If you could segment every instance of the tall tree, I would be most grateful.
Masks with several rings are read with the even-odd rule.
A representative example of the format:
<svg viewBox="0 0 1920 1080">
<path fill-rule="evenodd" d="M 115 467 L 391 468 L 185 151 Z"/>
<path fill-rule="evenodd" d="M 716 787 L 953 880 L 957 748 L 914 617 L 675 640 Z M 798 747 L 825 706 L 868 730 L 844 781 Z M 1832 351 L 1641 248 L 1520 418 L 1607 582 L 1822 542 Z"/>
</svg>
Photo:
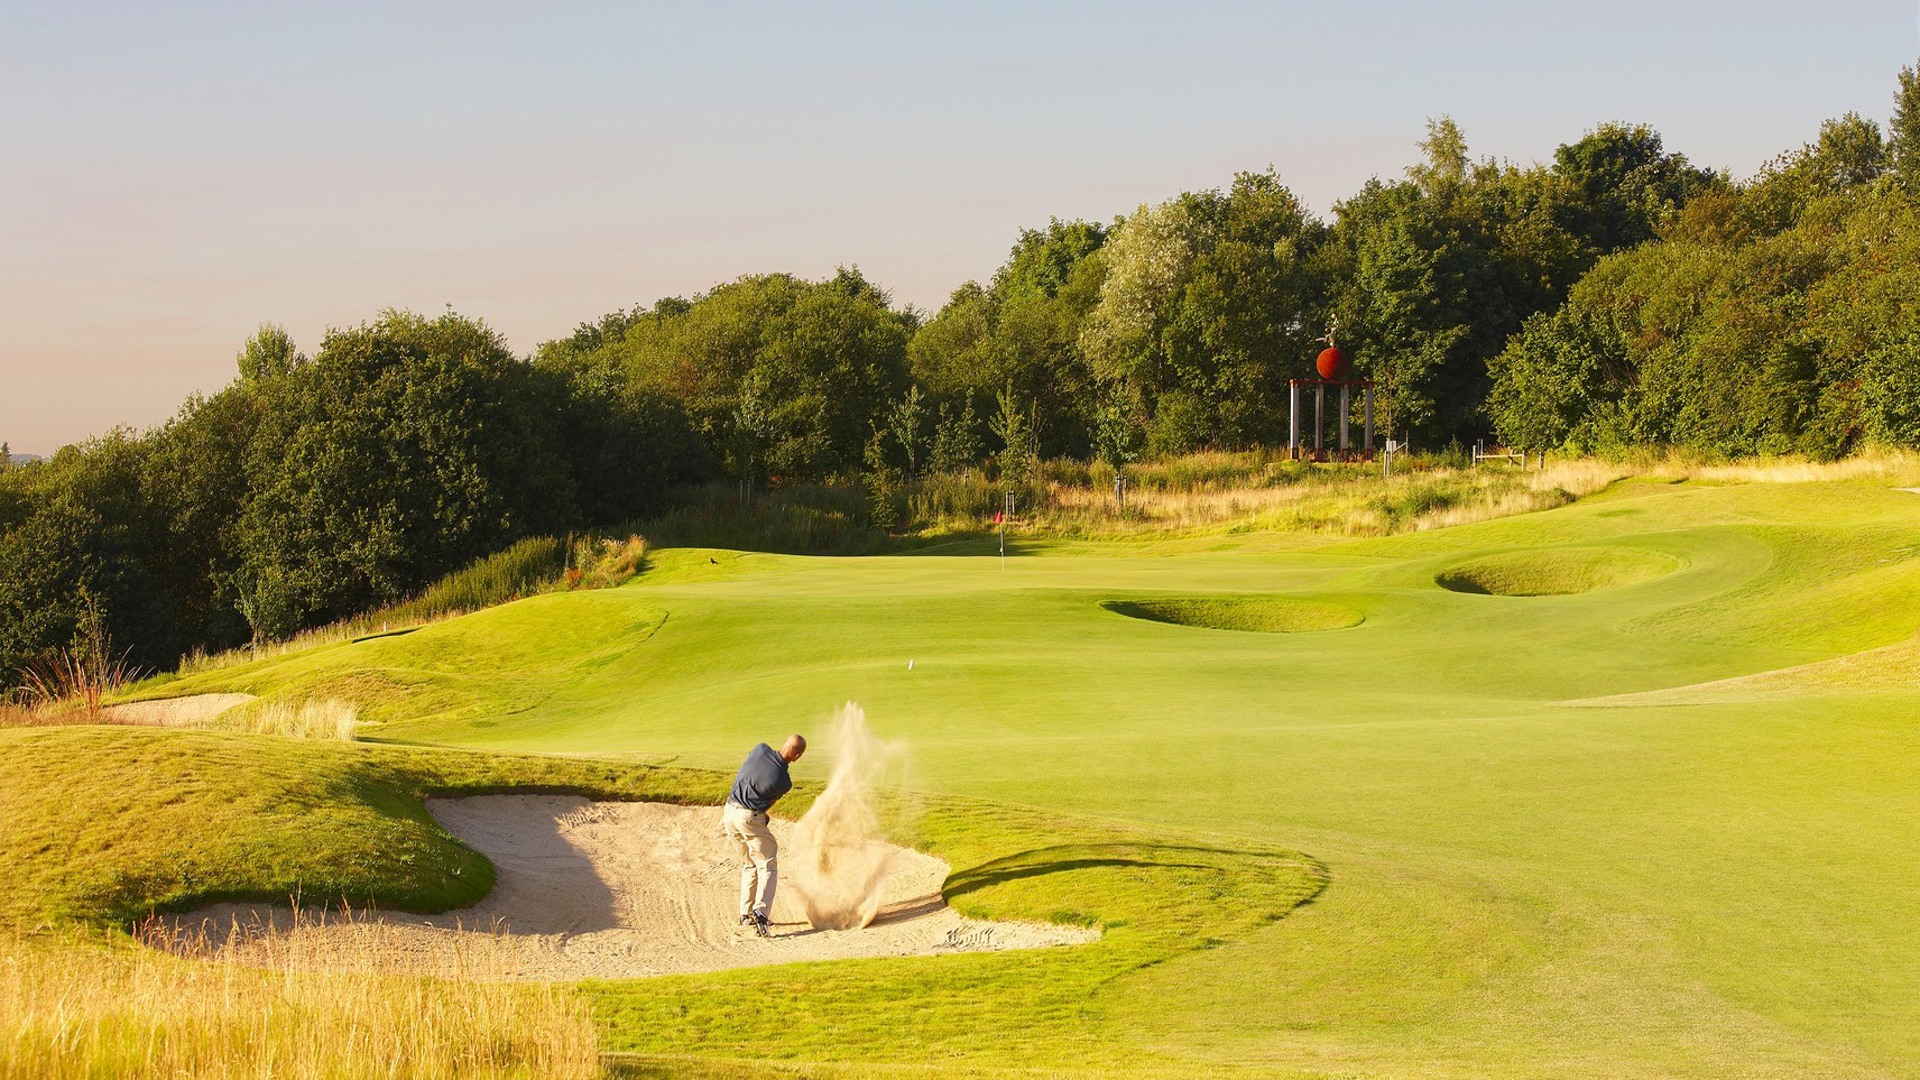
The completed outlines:
<svg viewBox="0 0 1920 1080">
<path fill-rule="evenodd" d="M 263 322 L 254 335 L 245 342 L 237 357 L 237 365 L 242 381 L 255 382 L 285 375 L 306 359 L 297 349 L 291 337 L 281 325 Z"/>
<path fill-rule="evenodd" d="M 1287 376 L 1302 373 L 1311 351 L 1313 315 L 1322 300 L 1323 282 L 1314 254 L 1326 232 L 1272 172 L 1239 174 L 1229 189 L 1190 193 L 1140 210 L 1117 227 L 1104 253 L 1106 272 L 1098 304 L 1089 314 L 1080 338 L 1094 375 L 1103 383 L 1117 383 L 1148 417 L 1149 439 L 1154 452 L 1177 452 L 1205 445 L 1241 445 L 1280 437 L 1281 400 Z M 1103 390 L 1088 395 L 1089 407 L 1097 411 Z"/>
<path fill-rule="evenodd" d="M 1894 107 L 1888 127 L 1887 149 L 1891 166 L 1909 192 L 1920 194 L 1920 68 L 1910 66 L 1902 68 L 1898 74 Z"/>
<path fill-rule="evenodd" d="M 246 462 L 251 498 L 237 529 L 243 564 L 238 592 L 254 615 L 256 629 L 278 636 L 311 619 L 332 618 L 407 595 L 433 578 L 528 533 L 563 528 L 573 517 L 572 493 L 564 459 L 548 433 L 558 405 L 496 333 L 483 324 L 450 313 L 435 319 L 390 310 L 374 323 L 329 333 L 314 360 L 260 386 L 260 416 Z"/>
</svg>

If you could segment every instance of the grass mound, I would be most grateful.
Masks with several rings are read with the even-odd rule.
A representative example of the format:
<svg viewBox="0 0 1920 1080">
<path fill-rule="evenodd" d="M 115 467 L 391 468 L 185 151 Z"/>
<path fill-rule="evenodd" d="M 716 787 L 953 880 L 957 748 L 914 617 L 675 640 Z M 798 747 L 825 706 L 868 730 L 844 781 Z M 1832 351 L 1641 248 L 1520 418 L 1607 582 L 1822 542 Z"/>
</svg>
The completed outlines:
<svg viewBox="0 0 1920 1080">
<path fill-rule="evenodd" d="M 296 893 L 311 901 L 433 912 L 470 904 L 492 889 L 492 865 L 431 821 L 421 800 L 428 794 L 496 792 L 518 786 L 680 802 L 719 802 L 725 778 L 691 771 L 343 743 L 306 742 L 219 733 L 112 727 L 64 727 L 0 730 L 0 756 L 13 763 L 0 780 L 0 926 L 30 927 L 71 922 L 127 923 L 154 910 L 184 909 L 219 900 L 283 901 Z"/>
<path fill-rule="evenodd" d="M 1570 547 L 1502 553 L 1457 564 L 1436 575 L 1435 583 L 1454 592 L 1507 596 L 1542 596 L 1578 594 L 1629 585 L 1664 576 L 1680 568 L 1680 561 L 1669 555 L 1644 550 L 1612 547 Z"/>
<path fill-rule="evenodd" d="M 1225 596 L 1103 601 L 1101 607 L 1128 618 L 1209 629 L 1278 633 L 1293 633 L 1339 629 L 1358 625 L 1364 618 L 1360 612 L 1333 603 L 1267 596 Z"/>
</svg>

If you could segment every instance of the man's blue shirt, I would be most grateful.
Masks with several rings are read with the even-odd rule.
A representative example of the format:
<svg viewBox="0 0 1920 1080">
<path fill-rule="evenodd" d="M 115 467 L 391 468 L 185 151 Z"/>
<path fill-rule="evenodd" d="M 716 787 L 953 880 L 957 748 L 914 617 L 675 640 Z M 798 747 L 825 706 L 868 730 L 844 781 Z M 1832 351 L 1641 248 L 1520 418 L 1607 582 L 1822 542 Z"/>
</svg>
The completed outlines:
<svg viewBox="0 0 1920 1080">
<path fill-rule="evenodd" d="M 791 790 L 792 785 L 787 762 L 767 744 L 763 743 L 756 746 L 749 754 L 740 769 L 728 797 L 729 801 L 754 811 L 765 812 L 780 798 Z"/>
</svg>

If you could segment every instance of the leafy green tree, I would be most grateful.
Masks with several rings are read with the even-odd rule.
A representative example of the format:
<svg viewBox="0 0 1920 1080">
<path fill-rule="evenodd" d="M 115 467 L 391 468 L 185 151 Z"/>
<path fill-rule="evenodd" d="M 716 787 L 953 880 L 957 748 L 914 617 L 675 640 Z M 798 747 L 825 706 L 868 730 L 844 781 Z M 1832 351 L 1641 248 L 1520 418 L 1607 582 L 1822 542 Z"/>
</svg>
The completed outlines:
<svg viewBox="0 0 1920 1080">
<path fill-rule="evenodd" d="M 1080 339 L 1096 379 L 1120 385 L 1148 416 L 1155 452 L 1177 452 L 1203 445 L 1236 445 L 1279 438 L 1286 377 L 1304 372 L 1313 352 L 1310 329 L 1323 292 L 1319 265 L 1313 256 L 1325 232 L 1271 172 L 1240 174 L 1228 190 L 1190 193 L 1154 206 L 1144 206 L 1116 228 L 1102 253 L 1106 270 L 1098 305 L 1088 314 Z M 1089 409 L 1097 408 L 1098 393 L 1089 391 Z"/>
<path fill-rule="evenodd" d="M 939 405 L 931 451 L 930 465 L 934 472 L 951 473 L 970 469 L 980 464 L 985 451 L 979 436 L 979 422 L 970 398 L 961 398 L 958 403 L 943 402 Z"/>
<path fill-rule="evenodd" d="M 1884 138 L 1877 124 L 1850 111 L 1840 118 L 1823 123 L 1810 162 L 1829 183 L 1836 187 L 1845 188 L 1870 183 L 1882 174 L 1887 164 L 1887 152 Z"/>
<path fill-rule="evenodd" d="M 1559 449 L 1582 432 L 1592 410 L 1607 397 L 1607 388 L 1602 381 L 1607 365 L 1599 351 L 1607 342 L 1577 325 L 1578 315 L 1565 307 L 1556 313 L 1536 312 L 1490 365 L 1493 384 L 1486 408 L 1495 433 L 1503 444 L 1533 453 Z"/>
<path fill-rule="evenodd" d="M 868 521 L 871 526 L 883 530 L 892 530 L 899 522 L 899 498 L 903 486 L 901 472 L 891 464 L 886 448 L 889 440 L 889 431 L 876 425 L 864 452 L 865 469 L 861 478 L 868 494 Z"/>
<path fill-rule="evenodd" d="M 1887 156 L 1892 169 L 1909 192 L 1920 194 L 1920 68 L 1909 66 L 1902 68 L 1898 74 L 1894 109 L 1888 125 Z"/>
<path fill-rule="evenodd" d="M 677 403 L 705 444 L 746 482 L 748 470 L 775 480 L 812 480 L 859 470 L 871 423 L 906 387 L 906 344 L 915 323 L 912 314 L 891 309 L 886 295 L 853 270 L 844 270 L 825 282 L 809 282 L 781 274 L 742 278 L 688 301 L 663 301 L 648 312 L 609 317 L 596 328 L 539 347 L 537 365 L 547 369 L 597 372 L 631 389 L 655 392 Z"/>
<path fill-rule="evenodd" d="M 1130 400 L 1122 387 L 1108 386 L 1099 403 L 1096 414 L 1094 452 L 1095 458 L 1107 466 L 1113 474 L 1116 508 L 1125 511 L 1126 468 L 1139 454 L 1142 439 L 1137 404 Z"/>
<path fill-rule="evenodd" d="M 909 386 L 907 392 L 888 412 L 889 429 L 904 458 L 906 477 L 917 477 L 925 463 L 925 436 L 926 408 L 920 388 L 916 384 Z"/>
<path fill-rule="evenodd" d="M 1101 253 L 1107 234 L 1098 224 L 1053 220 L 1045 230 L 1023 229 L 1008 258 L 986 287 L 972 281 L 956 290 L 946 305 L 916 332 L 909 349 L 914 379 L 938 402 L 965 400 L 976 408 L 989 408 L 996 393 L 1009 384 L 1033 405 L 1037 440 L 1044 454 L 1083 453 L 1087 445 L 1086 425 L 1091 375 L 1080 345 L 1081 326 L 1098 297 L 1104 270 Z"/>
<path fill-rule="evenodd" d="M 1001 443 L 995 457 L 999 475 L 1003 483 L 1016 486 L 1028 484 L 1035 480 L 1038 463 L 1038 447 L 1029 413 L 1030 406 L 1020 400 L 1010 384 L 996 396 L 997 412 L 989 422 L 990 429 Z"/>
<path fill-rule="evenodd" d="M 1649 126 L 1608 123 L 1595 128 L 1578 141 L 1556 148 L 1552 172 L 1573 186 L 1566 216 L 1569 227 L 1598 255 L 1650 241 L 1690 200 L 1723 184 L 1710 170 L 1692 167 L 1684 155 L 1667 153 L 1661 136 Z"/>
<path fill-rule="evenodd" d="M 284 587 L 297 622 L 333 618 L 407 595 L 437 576 L 528 533 L 557 530 L 573 519 L 573 495 L 564 457 L 552 443 L 547 426 L 557 406 L 529 366 L 511 355 L 497 334 L 482 324 L 450 313 L 434 320 L 392 310 L 373 323 L 329 333 L 313 361 L 260 385 L 260 417 L 246 460 L 251 498 L 238 524 L 239 595 L 258 597 Z"/>
<path fill-rule="evenodd" d="M 1488 365 L 1530 314 L 1555 309 L 1601 250 L 1644 236 L 1708 180 L 1662 149 L 1657 136 L 1642 128 L 1606 126 L 1558 153 L 1555 169 L 1470 162 L 1460 129 L 1444 118 L 1430 123 L 1424 162 L 1409 169 L 1404 183 L 1371 182 L 1336 208 L 1336 220 L 1322 260 L 1333 285 L 1329 308 L 1341 321 L 1344 347 L 1354 353 L 1360 373 L 1380 383 L 1379 409 L 1384 430 L 1432 443 L 1470 439 L 1485 431 L 1484 404 L 1491 384 Z"/>
<path fill-rule="evenodd" d="M 307 359 L 298 352 L 291 337 L 281 325 L 263 322 L 254 335 L 247 340 L 237 356 L 237 365 L 242 381 L 255 382 L 286 375 Z"/>
<path fill-rule="evenodd" d="M 167 540 L 152 553 L 152 573 L 169 584 L 174 596 L 173 620 L 179 633 L 192 644 L 212 648 L 235 645 L 248 639 L 249 625 L 240 616 L 234 573 L 241 561 L 237 526 L 251 498 L 247 468 L 259 415 L 259 401 L 252 385 L 245 378 L 215 395 L 191 398 L 172 421 L 150 434 L 142 479 L 153 511 L 164 525 Z"/>
</svg>

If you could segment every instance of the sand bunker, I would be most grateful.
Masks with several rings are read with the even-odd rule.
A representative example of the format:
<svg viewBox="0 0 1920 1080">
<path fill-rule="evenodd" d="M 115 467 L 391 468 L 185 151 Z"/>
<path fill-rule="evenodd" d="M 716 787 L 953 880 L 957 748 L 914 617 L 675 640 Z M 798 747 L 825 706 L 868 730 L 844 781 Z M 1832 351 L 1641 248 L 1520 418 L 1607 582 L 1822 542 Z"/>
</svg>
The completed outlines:
<svg viewBox="0 0 1920 1080">
<path fill-rule="evenodd" d="M 878 911 L 866 929 L 818 930 L 808 924 L 798 894 L 783 884 L 772 913 L 773 937 L 763 940 L 737 924 L 738 865 L 733 847 L 720 833 L 718 807 L 599 802 L 569 796 L 503 795 L 429 800 L 428 809 L 444 827 L 490 859 L 498 870 L 496 889 L 479 905 L 435 916 L 377 913 L 344 921 L 260 905 L 218 905 L 174 918 L 173 926 L 191 935 L 204 929 L 211 947 L 228 949 L 236 959 L 270 962 L 290 951 L 316 967 L 364 968 L 374 956 L 382 967 L 516 979 L 620 978 L 706 971 L 801 961 L 1031 948 L 1088 942 L 1098 935 L 1077 927 L 965 919 L 946 906 L 939 892 L 950 868 L 933 857 L 894 846 Z M 772 825 L 786 861 L 795 826 L 775 819 Z"/>
<path fill-rule="evenodd" d="M 191 727 L 201 725 L 228 710 L 255 700 L 254 695 L 241 693 L 195 695 L 139 701 L 106 707 L 103 711 L 103 718 L 109 723 L 171 727 Z"/>
</svg>

